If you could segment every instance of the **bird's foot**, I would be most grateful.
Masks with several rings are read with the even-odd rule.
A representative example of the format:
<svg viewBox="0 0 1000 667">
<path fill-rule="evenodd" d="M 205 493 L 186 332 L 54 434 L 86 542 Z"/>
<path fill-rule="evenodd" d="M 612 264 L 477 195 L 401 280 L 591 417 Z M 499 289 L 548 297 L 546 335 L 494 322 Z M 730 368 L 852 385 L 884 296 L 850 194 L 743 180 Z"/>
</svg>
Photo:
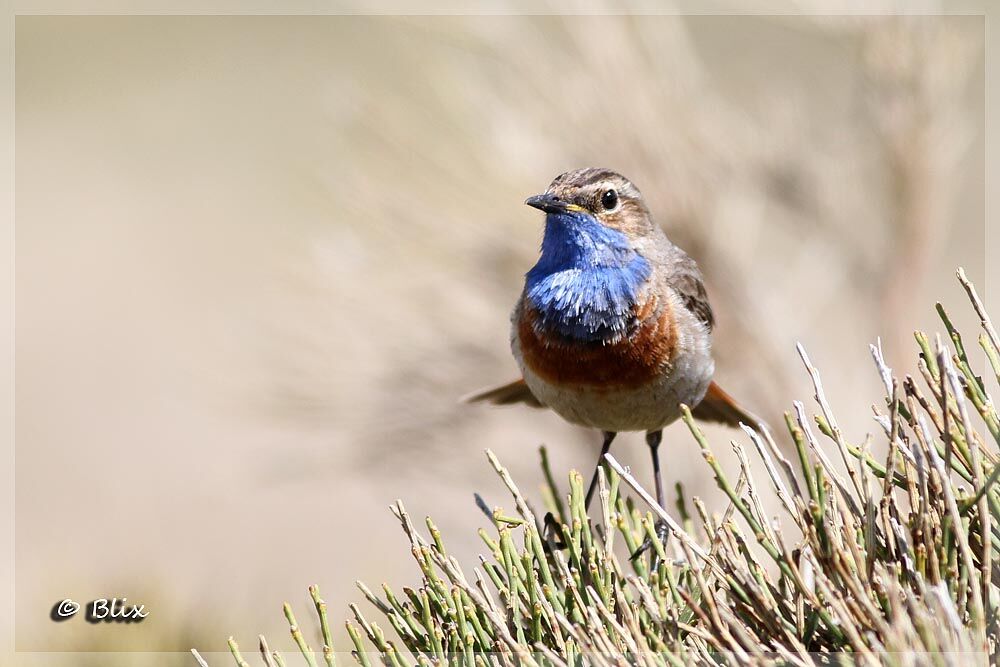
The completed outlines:
<svg viewBox="0 0 1000 667">
<path fill-rule="evenodd" d="M 542 533 L 543 544 L 544 544 L 549 553 L 558 550 L 566 549 L 566 545 L 562 538 L 561 529 L 560 525 L 551 512 L 547 512 L 543 521 L 544 526 Z"/>
<path fill-rule="evenodd" d="M 650 572 L 655 571 L 659 565 L 659 553 L 662 549 L 657 549 L 652 538 L 647 535 L 643 542 L 630 557 L 630 560 L 634 561 L 642 556 L 645 552 L 650 552 Z M 665 547 L 669 538 L 669 529 L 667 524 L 662 521 L 658 521 L 655 526 L 655 532 L 656 538 L 660 545 Z"/>
</svg>

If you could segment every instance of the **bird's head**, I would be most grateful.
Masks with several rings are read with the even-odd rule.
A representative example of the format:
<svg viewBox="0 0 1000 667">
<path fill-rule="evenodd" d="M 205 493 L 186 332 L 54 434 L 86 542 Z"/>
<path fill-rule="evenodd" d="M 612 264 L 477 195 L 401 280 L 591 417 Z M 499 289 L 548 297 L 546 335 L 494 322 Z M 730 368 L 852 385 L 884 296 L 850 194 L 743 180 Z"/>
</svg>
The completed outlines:
<svg viewBox="0 0 1000 667">
<path fill-rule="evenodd" d="M 585 168 L 564 173 L 555 178 L 544 193 L 528 198 L 525 203 L 546 213 L 548 221 L 570 226 L 585 228 L 594 224 L 634 239 L 650 234 L 654 229 L 648 210 L 641 194 L 634 184 L 623 176 L 609 169 L 601 168 Z"/>
</svg>

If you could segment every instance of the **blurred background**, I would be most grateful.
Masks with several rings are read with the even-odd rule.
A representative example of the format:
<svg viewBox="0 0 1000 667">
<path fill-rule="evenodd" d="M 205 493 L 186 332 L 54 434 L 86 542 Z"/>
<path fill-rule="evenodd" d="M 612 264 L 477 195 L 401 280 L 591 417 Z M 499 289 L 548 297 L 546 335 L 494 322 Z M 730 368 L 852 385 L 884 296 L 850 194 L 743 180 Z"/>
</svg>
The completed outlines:
<svg viewBox="0 0 1000 667">
<path fill-rule="evenodd" d="M 700 261 L 716 313 L 717 379 L 751 408 L 780 424 L 782 411 L 813 393 L 793 347 L 803 341 L 823 375 L 828 395 L 852 443 L 875 429 L 868 406 L 882 397 L 867 345 L 878 337 L 900 372 L 913 368 L 913 328 L 937 329 L 933 301 L 944 301 L 970 333 L 975 323 L 952 273 L 960 264 L 980 283 L 984 272 L 984 25 L 982 17 L 627 16 L 355 17 L 19 16 L 16 22 L 16 645 L 22 651 L 223 649 L 230 633 L 250 648 L 261 631 L 280 649 L 291 645 L 280 604 L 290 599 L 306 617 L 307 584 L 319 583 L 336 628 L 361 597 L 353 582 L 409 584 L 418 580 L 404 537 L 386 507 L 400 497 L 414 516 L 433 515 L 452 551 L 471 568 L 479 549 L 474 490 L 492 504 L 510 505 L 482 452 L 492 447 L 527 492 L 538 495 L 538 445 L 547 444 L 557 474 L 593 466 L 600 437 L 542 411 L 459 405 L 459 396 L 517 376 L 508 342 L 508 314 L 540 242 L 542 216 L 521 204 L 562 171 L 588 165 L 614 167 L 635 181 L 671 238 Z M 146 604 L 150 618 L 133 625 L 49 621 L 53 602 L 114 596 Z M 679 424 L 666 433 L 668 488 L 680 480 L 691 494 L 716 498 L 695 443 Z M 649 482 L 643 438 L 632 434 L 615 441 L 619 458 Z M 712 428 L 709 436 L 722 452 L 733 432 Z"/>
</svg>

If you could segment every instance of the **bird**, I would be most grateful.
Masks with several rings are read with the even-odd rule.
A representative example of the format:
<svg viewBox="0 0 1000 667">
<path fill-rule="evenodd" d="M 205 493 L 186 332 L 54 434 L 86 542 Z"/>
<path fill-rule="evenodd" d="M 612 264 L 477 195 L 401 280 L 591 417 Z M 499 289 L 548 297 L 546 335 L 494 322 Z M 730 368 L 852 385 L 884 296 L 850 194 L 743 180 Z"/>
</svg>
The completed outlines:
<svg viewBox="0 0 1000 667">
<path fill-rule="evenodd" d="M 599 469 L 618 432 L 644 432 L 651 458 L 657 504 L 665 506 L 659 453 L 663 429 L 682 415 L 682 404 L 690 407 L 696 419 L 736 426 L 742 423 L 752 427 L 762 423 L 713 381 L 712 334 L 715 322 L 700 269 L 694 259 L 670 241 L 660 225 L 656 224 L 641 193 L 629 179 L 610 169 L 587 167 L 558 175 L 543 193 L 528 198 L 524 203 L 546 214 L 539 259 L 525 275 L 524 287 L 511 315 L 510 345 L 523 377 L 473 394 L 465 400 L 500 405 L 522 404 L 552 410 L 568 422 L 602 431 L 603 439 L 600 455 L 588 488 L 584 504 L 588 509 L 597 484 Z"/>
</svg>

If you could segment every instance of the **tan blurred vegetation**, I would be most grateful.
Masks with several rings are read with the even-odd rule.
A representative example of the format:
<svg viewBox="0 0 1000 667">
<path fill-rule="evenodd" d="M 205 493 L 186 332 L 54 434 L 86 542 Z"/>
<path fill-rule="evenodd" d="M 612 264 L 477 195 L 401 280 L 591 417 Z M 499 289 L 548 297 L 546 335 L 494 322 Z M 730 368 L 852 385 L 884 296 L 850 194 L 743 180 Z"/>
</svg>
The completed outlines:
<svg viewBox="0 0 1000 667">
<path fill-rule="evenodd" d="M 283 636 L 280 601 L 318 582 L 337 620 L 358 597 L 353 581 L 415 581 L 387 505 L 402 496 L 415 517 L 432 512 L 445 534 L 469 535 L 482 520 L 470 495 L 499 493 L 481 450 L 492 447 L 523 484 L 537 475 L 536 447 L 545 441 L 559 470 L 592 466 L 599 438 L 542 412 L 459 406 L 456 398 L 483 385 L 513 378 L 506 319 L 540 239 L 540 216 L 520 204 L 562 171 L 587 164 L 614 167 L 636 181 L 670 236 L 702 263 L 717 316 L 718 379 L 771 420 L 810 391 L 792 345 L 805 343 L 854 442 L 874 427 L 866 407 L 880 394 L 865 346 L 881 335 L 891 362 L 905 371 L 914 327 L 935 328 L 930 303 L 959 296 L 951 271 L 961 263 L 975 281 L 984 269 L 983 21 L 976 17 L 21 17 L 16 23 L 17 201 L 17 641 L 19 650 L 144 647 L 220 649 L 227 633 L 248 628 Z M 137 600 L 146 591 L 152 617 L 135 626 L 90 627 L 79 619 L 56 625 L 47 618 L 54 601 L 124 595 Z M 715 493 L 682 426 L 668 430 L 669 478 L 708 498 Z M 625 437 L 615 451 L 645 479 L 646 451 L 639 438 Z M 470 563 L 479 544 L 451 544 Z"/>
</svg>

